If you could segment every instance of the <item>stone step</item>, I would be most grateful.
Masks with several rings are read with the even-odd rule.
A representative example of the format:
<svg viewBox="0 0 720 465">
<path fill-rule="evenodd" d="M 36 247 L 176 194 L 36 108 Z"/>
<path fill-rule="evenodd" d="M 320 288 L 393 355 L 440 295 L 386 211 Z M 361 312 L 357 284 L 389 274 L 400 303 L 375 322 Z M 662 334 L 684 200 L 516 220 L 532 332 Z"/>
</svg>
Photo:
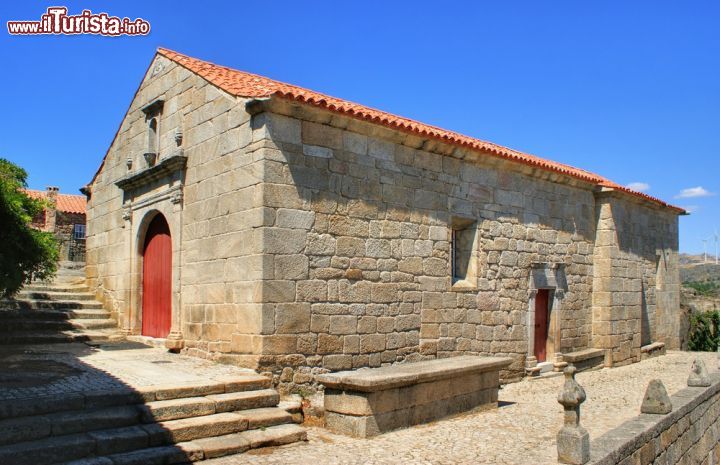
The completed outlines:
<svg viewBox="0 0 720 465">
<path fill-rule="evenodd" d="M 181 443 L 177 445 L 182 449 L 192 451 L 197 455 L 202 450 L 202 459 L 210 459 L 244 452 L 248 450 L 262 447 L 277 446 L 307 440 L 307 432 L 302 428 L 293 424 L 284 424 L 263 429 L 248 430 L 244 432 L 192 441 L 191 443 Z"/>
<path fill-rule="evenodd" d="M 149 441 L 152 447 L 148 447 L 125 452 L 109 454 L 101 458 L 110 460 L 108 462 L 97 461 L 97 465 L 105 464 L 120 465 L 161 465 L 192 462 L 246 452 L 251 449 L 289 444 L 307 439 L 307 432 L 299 426 L 294 424 L 281 424 L 264 428 L 196 439 L 191 441 L 185 441 L 170 445 L 156 445 Z M 112 437 L 117 438 L 111 447 L 122 447 L 121 443 L 137 445 L 145 443 L 146 439 L 136 430 L 132 431 L 128 428 L 123 434 L 112 433 Z M 70 462 L 62 465 L 84 465 L 84 462 Z M 98 441 L 98 455 L 105 449 Z M 101 434 L 97 433 L 95 437 L 101 440 Z"/>
<path fill-rule="evenodd" d="M 29 310 L 40 309 L 102 309 L 103 307 L 102 303 L 95 301 L 52 300 L 5 300 L 0 302 L 0 308 L 13 309 L 25 309 Z"/>
<path fill-rule="evenodd" d="M 78 320 L 74 319 L 60 320 L 44 320 L 36 318 L 16 318 L 4 321 L 4 324 L 0 328 L 0 334 L 5 333 L 14 333 L 20 331 L 52 331 L 75 330 L 98 329 L 117 328 L 117 320 L 107 318 L 95 319 L 86 319 Z"/>
<path fill-rule="evenodd" d="M 199 397 L 191 397 L 150 402 L 141 406 L 143 422 L 149 423 L 194 417 L 219 413 L 267 407 L 274 407 L 278 404 L 279 398 L 278 393 L 272 389 L 262 389 L 258 390 L 233 392 Z"/>
<path fill-rule="evenodd" d="M 248 430 L 265 428 L 278 425 L 293 423 L 292 415 L 282 408 L 276 407 L 267 407 L 263 408 L 260 408 L 244 410 L 236 413 L 239 413 L 248 419 Z"/>
<path fill-rule="evenodd" d="M 302 424 L 304 420 L 304 417 L 302 408 L 302 404 L 300 401 L 290 400 L 283 400 L 278 403 L 277 407 L 283 409 L 290 414 L 294 423 Z"/>
<path fill-rule="evenodd" d="M 222 412 L 243 410 L 267 407 L 275 407 L 279 402 L 279 395 L 275 389 L 265 389 L 264 390 L 237 392 L 233 392 L 207 396 L 207 398 L 215 402 L 217 412 Z"/>
<path fill-rule="evenodd" d="M 98 441 L 103 439 L 127 442 L 148 448 L 149 435 L 152 434 L 156 444 L 175 440 L 175 432 L 184 439 L 202 437 L 205 431 L 212 431 L 219 426 L 221 431 L 227 431 L 233 427 L 224 424 L 228 422 L 240 422 L 237 430 L 263 428 L 292 422 L 291 415 L 284 410 L 275 407 L 246 410 L 241 412 L 235 412 L 240 416 L 214 415 L 214 409 L 206 404 L 206 410 L 196 409 L 193 417 L 188 417 L 185 422 L 173 421 L 161 422 L 159 427 L 157 421 L 149 422 L 140 415 L 146 412 L 145 405 L 130 405 L 84 411 L 63 412 L 52 414 L 8 419 L 0 421 L 0 446 L 10 445 L 81 433 L 88 433 Z M 100 452 L 104 455 L 129 450 L 120 444 L 106 444 Z M 141 419 L 147 423 L 145 428 L 138 426 Z M 0 447 L 0 459 L 4 449 Z"/>
<path fill-rule="evenodd" d="M 71 292 L 86 293 L 90 292 L 90 288 L 85 285 L 69 284 L 57 284 L 37 283 L 33 283 L 23 287 L 21 291 L 34 292 Z"/>
<path fill-rule="evenodd" d="M 150 402 L 140 406 L 141 416 L 141 421 L 145 423 L 151 423 L 213 414 L 216 413 L 214 402 L 206 397 L 186 397 L 188 398 L 173 399 Z"/>
<path fill-rule="evenodd" d="M 15 297 L 16 299 L 21 300 L 71 300 L 76 301 L 95 300 L 95 295 L 88 292 L 67 292 L 45 291 L 35 291 L 21 290 Z"/>
<path fill-rule="evenodd" d="M 183 464 L 190 463 L 202 460 L 202 451 L 192 450 L 184 450 L 182 445 L 154 447 L 137 450 L 130 452 L 110 455 L 106 457 L 108 461 L 101 461 L 88 463 L 83 461 L 71 462 L 61 465 L 164 465 Z"/>
<path fill-rule="evenodd" d="M 65 310 L 63 311 L 69 315 L 71 319 L 79 320 L 90 319 L 103 319 L 110 318 L 110 312 L 104 309 L 72 309 L 70 310 Z"/>
<path fill-rule="evenodd" d="M 65 394 L 59 394 L 54 396 L 30 397 L 4 400 L 0 401 L 0 419 L 31 418 L 37 418 L 42 415 L 46 415 L 72 411 L 81 412 L 85 410 L 92 410 L 138 404 L 154 399 L 154 391 L 144 392 L 126 387 L 113 390 L 89 391 L 83 393 Z"/>
<path fill-rule="evenodd" d="M 64 330 L 60 332 L 46 331 L 17 331 L 10 334 L 5 334 L 0 340 L 0 346 L 5 345 L 22 345 L 45 344 L 83 342 L 105 342 L 113 340 L 119 340 L 123 338 L 114 331 L 100 330 L 91 331 L 87 330 Z"/>
<path fill-rule="evenodd" d="M 80 279 L 84 280 L 86 275 L 84 267 L 82 268 L 73 269 L 59 268 L 54 275 L 53 283 L 57 281 L 57 278 L 71 278 Z"/>
<path fill-rule="evenodd" d="M 0 419 L 34 416 L 65 411 L 74 411 L 132 404 L 146 404 L 141 407 L 154 402 L 187 398 L 195 398 L 215 394 L 255 391 L 267 389 L 271 384 L 271 378 L 252 373 L 245 375 L 232 376 L 219 381 L 197 384 L 196 383 L 147 386 L 136 389 L 125 388 L 114 391 L 85 392 L 80 394 L 69 394 L 47 397 L 30 397 L 26 398 L 0 401 Z"/>
<path fill-rule="evenodd" d="M 8 310 L 4 309 L 0 309 L 0 318 L 4 321 L 8 321 L 16 319 L 29 320 L 27 319 L 40 320 L 63 321 L 74 319 L 76 320 L 91 319 L 105 319 L 110 317 L 110 312 L 103 309 L 92 309 L 86 310 L 82 309 L 56 310 L 22 310 L 14 309 Z"/>
<path fill-rule="evenodd" d="M 111 428 L 118 428 L 138 424 L 140 419 L 140 411 L 135 404 L 115 407 L 80 411 L 62 412 L 0 420 L 0 446 L 4 445 L 37 440 L 53 436 L 59 436 Z"/>
<path fill-rule="evenodd" d="M 88 434 L 83 433 L 52 437 L 40 440 L 24 442 L 0 447 L 0 462 L 4 465 L 47 465 L 69 461 L 94 455 L 96 448 L 95 439 Z"/>
<path fill-rule="evenodd" d="M 154 397 L 148 400 L 165 400 L 205 396 L 228 393 L 251 391 L 268 388 L 271 384 L 271 379 L 257 374 L 248 374 L 229 377 L 222 382 L 215 382 L 196 384 L 181 384 L 165 386 L 151 386 L 142 389 L 144 393 L 146 391 Z"/>
<path fill-rule="evenodd" d="M 236 376 L 204 387 L 197 385 L 153 388 L 149 387 L 136 392 L 101 392 L 78 394 L 72 399 L 47 399 L 47 408 L 62 409 L 61 400 L 75 410 L 0 420 L 0 464 L 7 465 L 23 464 L 48 465 L 62 463 L 109 465 L 125 464 L 182 463 L 241 452 L 251 448 L 285 444 L 305 439 L 307 435 L 303 429 L 292 423 L 292 415 L 282 408 L 274 407 L 251 408 L 238 411 L 217 412 L 217 408 L 226 409 L 277 403 L 278 396 L 275 390 L 261 388 L 256 391 L 245 391 L 241 389 L 268 385 L 270 379 L 258 375 Z M 42 402 L 37 399 L 26 399 L 36 401 L 27 405 L 0 405 L 0 414 L 43 411 Z M 239 389 L 222 394 L 211 394 L 206 397 L 185 397 L 156 401 L 156 397 L 179 396 L 193 392 L 216 392 L 222 388 L 226 390 Z M 158 421 L 160 418 L 177 416 L 178 412 L 192 417 Z M 126 405 L 106 407 L 123 401 Z"/>
<path fill-rule="evenodd" d="M 101 318 L 99 319 L 74 319 L 68 320 L 75 328 L 82 329 L 90 330 L 97 329 L 104 329 L 117 328 L 117 320 L 109 318 Z"/>
<path fill-rule="evenodd" d="M 151 444 L 168 444 L 233 433 L 248 430 L 249 419 L 240 412 L 223 412 L 210 415 L 165 421 L 144 425 L 142 426 L 149 434 Z"/>
<path fill-rule="evenodd" d="M 274 408 L 248 410 L 240 412 L 226 412 L 128 427 L 96 431 L 87 433 L 97 441 L 97 454 L 102 455 L 124 452 L 145 447 L 160 446 L 188 442 L 242 432 L 252 429 L 263 429 L 285 424 L 291 423 L 290 415 L 281 409 Z"/>
</svg>

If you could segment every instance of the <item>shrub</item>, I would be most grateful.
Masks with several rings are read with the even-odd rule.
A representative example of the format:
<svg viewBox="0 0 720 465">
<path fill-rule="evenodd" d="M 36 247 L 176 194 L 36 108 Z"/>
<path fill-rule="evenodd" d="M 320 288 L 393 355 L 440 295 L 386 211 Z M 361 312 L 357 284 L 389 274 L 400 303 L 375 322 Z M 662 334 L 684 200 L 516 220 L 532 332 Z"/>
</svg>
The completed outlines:
<svg viewBox="0 0 720 465">
<path fill-rule="evenodd" d="M 720 295 L 720 283 L 712 281 L 691 281 L 683 284 L 685 286 L 693 289 L 699 294 L 705 296 L 711 296 Z"/>
<path fill-rule="evenodd" d="M 698 313 L 691 316 L 690 321 L 690 331 L 688 345 L 689 350 L 694 351 L 717 351 L 719 340 L 720 316 L 720 312 L 716 311 L 710 312 Z"/>
</svg>

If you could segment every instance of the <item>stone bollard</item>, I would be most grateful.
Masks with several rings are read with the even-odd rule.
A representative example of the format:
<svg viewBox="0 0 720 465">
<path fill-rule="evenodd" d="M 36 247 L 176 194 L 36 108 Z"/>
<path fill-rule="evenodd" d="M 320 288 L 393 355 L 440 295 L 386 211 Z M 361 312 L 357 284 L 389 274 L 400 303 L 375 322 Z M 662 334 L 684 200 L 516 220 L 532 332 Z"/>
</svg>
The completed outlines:
<svg viewBox="0 0 720 465">
<path fill-rule="evenodd" d="M 665 387 L 661 380 L 657 379 L 654 379 L 649 382 L 641 407 L 641 413 L 652 414 L 669 414 L 672 410 L 672 404 Z"/>
<path fill-rule="evenodd" d="M 588 462 L 590 458 L 590 451 L 589 434 L 580 424 L 580 404 L 585 401 L 586 397 L 585 391 L 575 380 L 576 367 L 569 365 L 564 370 L 565 381 L 561 392 L 558 396 L 558 401 L 564 408 L 564 425 L 558 433 L 557 438 L 558 461 L 565 464 L 582 465 Z"/>
<path fill-rule="evenodd" d="M 707 387 L 711 385 L 704 362 L 700 358 L 696 358 L 693 362 L 691 369 L 691 372 L 688 378 L 687 383 L 688 387 Z"/>
</svg>

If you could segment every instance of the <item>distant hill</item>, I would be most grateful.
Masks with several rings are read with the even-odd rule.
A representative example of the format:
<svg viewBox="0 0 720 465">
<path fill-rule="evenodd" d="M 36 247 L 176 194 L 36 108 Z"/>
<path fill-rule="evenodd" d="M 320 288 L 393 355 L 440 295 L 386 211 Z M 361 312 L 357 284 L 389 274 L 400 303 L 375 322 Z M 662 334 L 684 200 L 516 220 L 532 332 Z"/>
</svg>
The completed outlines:
<svg viewBox="0 0 720 465">
<path fill-rule="evenodd" d="M 679 253 L 679 263 L 682 267 L 682 265 L 687 265 L 704 263 L 704 254 L 690 255 L 692 254 Z M 708 261 L 712 261 L 710 255 L 708 255 Z"/>
<path fill-rule="evenodd" d="M 684 287 L 688 287 L 694 289 L 698 294 L 707 296 L 720 297 L 720 264 L 714 264 L 714 258 L 711 262 L 708 256 L 708 263 L 704 262 L 704 255 L 692 256 L 694 255 L 680 254 L 680 277 Z"/>
</svg>

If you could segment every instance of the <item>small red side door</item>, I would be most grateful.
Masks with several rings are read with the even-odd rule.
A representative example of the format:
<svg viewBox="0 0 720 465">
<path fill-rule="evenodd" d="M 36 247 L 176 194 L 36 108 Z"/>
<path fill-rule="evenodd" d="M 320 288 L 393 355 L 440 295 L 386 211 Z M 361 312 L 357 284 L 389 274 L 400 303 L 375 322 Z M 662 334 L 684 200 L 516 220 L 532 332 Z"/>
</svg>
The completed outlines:
<svg viewBox="0 0 720 465">
<path fill-rule="evenodd" d="M 548 303 L 549 291 L 546 289 L 542 289 L 537 292 L 535 303 L 535 317 L 534 340 L 534 354 L 538 362 L 542 362 L 546 361 L 546 350 L 548 331 Z"/>
<path fill-rule="evenodd" d="M 142 334 L 150 337 L 164 338 L 169 334 L 171 322 L 171 294 L 172 272 L 172 247 L 169 227 L 163 216 L 158 214 L 150 223 L 146 236 L 143 257 L 143 283 L 142 306 Z"/>
</svg>

